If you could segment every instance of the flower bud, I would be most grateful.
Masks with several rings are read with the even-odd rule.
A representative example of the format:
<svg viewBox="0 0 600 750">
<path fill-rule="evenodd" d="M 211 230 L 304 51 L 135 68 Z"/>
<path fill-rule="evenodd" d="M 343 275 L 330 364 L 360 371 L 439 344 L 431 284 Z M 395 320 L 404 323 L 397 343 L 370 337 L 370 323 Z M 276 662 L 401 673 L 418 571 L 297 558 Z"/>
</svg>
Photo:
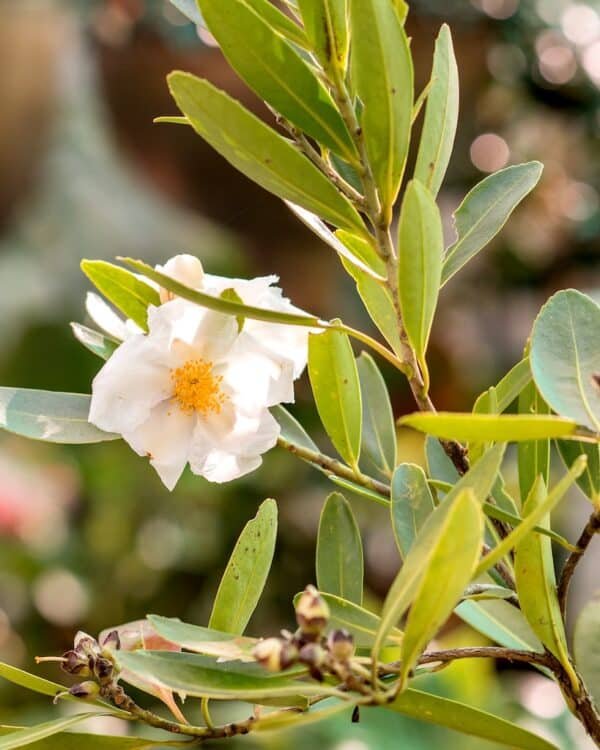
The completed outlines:
<svg viewBox="0 0 600 750">
<path fill-rule="evenodd" d="M 331 655 L 336 661 L 345 662 L 353 656 L 355 650 L 353 637 L 346 629 L 338 629 L 330 632 L 327 641 L 327 646 Z"/>
<path fill-rule="evenodd" d="M 295 608 L 297 621 L 303 635 L 316 637 L 320 636 L 327 624 L 330 615 L 329 608 L 325 601 L 314 586 L 309 585 L 302 594 Z"/>
<path fill-rule="evenodd" d="M 99 696 L 100 689 L 97 683 L 92 681 L 86 681 L 82 683 L 74 685 L 68 691 L 71 696 L 85 700 L 90 700 Z"/>
<path fill-rule="evenodd" d="M 255 647 L 253 651 L 253 655 L 259 663 L 269 671 L 274 672 L 282 671 L 290 666 L 297 660 L 298 654 L 297 648 L 292 644 L 278 638 L 268 638 L 259 642 Z"/>
<path fill-rule="evenodd" d="M 323 680 L 322 667 L 325 663 L 327 654 L 323 648 L 318 643 L 307 643 L 300 649 L 299 656 L 299 661 L 308 666 L 311 676 L 315 679 L 321 681 Z"/>
<path fill-rule="evenodd" d="M 101 683 L 107 681 L 112 677 L 114 669 L 114 665 L 112 661 L 103 657 L 99 657 L 95 660 L 93 669 L 95 675 Z"/>
<path fill-rule="evenodd" d="M 121 645 L 120 642 L 120 638 L 118 630 L 113 629 L 104 637 L 101 644 L 103 649 L 107 649 L 111 651 L 119 650 Z"/>
</svg>

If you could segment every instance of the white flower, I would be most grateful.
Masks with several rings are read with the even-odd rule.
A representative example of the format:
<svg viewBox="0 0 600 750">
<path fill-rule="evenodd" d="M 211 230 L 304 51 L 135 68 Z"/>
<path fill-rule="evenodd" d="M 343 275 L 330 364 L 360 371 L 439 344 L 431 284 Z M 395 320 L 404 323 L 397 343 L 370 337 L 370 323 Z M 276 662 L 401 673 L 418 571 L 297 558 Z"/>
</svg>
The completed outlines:
<svg viewBox="0 0 600 750">
<path fill-rule="evenodd" d="M 261 455 L 275 445 L 280 428 L 267 408 L 283 401 L 293 401 L 293 381 L 306 365 L 308 329 L 246 320 L 240 333 L 236 318 L 202 308 L 188 301 L 163 297 L 168 300 L 158 307 L 149 307 L 148 334 L 127 332 L 127 336 L 93 381 L 90 421 L 101 429 L 120 434 L 138 454 L 147 456 L 169 490 L 174 487 L 188 462 L 193 472 L 216 482 L 229 481 L 253 470 L 261 464 Z M 234 288 L 245 302 L 275 309 L 296 310 L 271 284 L 272 278 L 243 281 L 198 274 L 198 266 L 188 265 L 183 283 L 188 283 L 191 271 L 204 291 L 217 295 L 226 288 Z"/>
</svg>

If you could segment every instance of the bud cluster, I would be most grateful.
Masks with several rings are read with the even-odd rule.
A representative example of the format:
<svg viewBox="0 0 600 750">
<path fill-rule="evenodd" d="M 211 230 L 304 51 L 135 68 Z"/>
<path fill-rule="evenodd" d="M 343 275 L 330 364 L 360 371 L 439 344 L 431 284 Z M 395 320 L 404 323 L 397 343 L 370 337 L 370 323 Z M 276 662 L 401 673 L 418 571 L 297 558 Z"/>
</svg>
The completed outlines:
<svg viewBox="0 0 600 750">
<path fill-rule="evenodd" d="M 254 649 L 253 654 L 257 661 L 271 672 L 278 672 L 299 663 L 307 666 L 312 677 L 320 681 L 324 678 L 325 673 L 331 673 L 339 676 L 340 671 L 345 671 L 355 649 L 352 634 L 342 629 L 327 631 L 330 615 L 328 606 L 315 587 L 310 585 L 304 591 L 297 602 L 295 610 L 298 629 L 294 634 L 283 630 L 280 637 L 272 637 L 260 641 Z"/>
<path fill-rule="evenodd" d="M 55 659 L 61 662 L 61 668 L 67 673 L 89 679 L 72 686 L 68 692 L 72 696 L 83 699 L 92 699 L 98 696 L 103 688 L 114 683 L 117 672 L 114 659 L 114 651 L 120 649 L 120 640 L 117 630 L 110 632 L 100 643 L 93 637 L 81 631 L 76 634 L 73 648 L 64 653 L 60 659 Z M 36 660 L 40 662 L 52 659 L 43 657 Z"/>
</svg>

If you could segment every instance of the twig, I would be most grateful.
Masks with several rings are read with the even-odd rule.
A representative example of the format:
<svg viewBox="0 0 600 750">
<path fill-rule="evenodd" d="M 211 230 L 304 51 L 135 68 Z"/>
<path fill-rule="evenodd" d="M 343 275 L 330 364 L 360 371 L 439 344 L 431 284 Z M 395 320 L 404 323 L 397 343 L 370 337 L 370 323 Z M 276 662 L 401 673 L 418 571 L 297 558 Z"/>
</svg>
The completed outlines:
<svg viewBox="0 0 600 750">
<path fill-rule="evenodd" d="M 357 473 L 352 469 L 333 458 L 324 454 L 312 450 L 308 448 L 291 443 L 280 436 L 278 439 L 278 445 L 289 452 L 329 473 L 364 487 L 374 492 L 382 497 L 382 503 L 389 504 L 390 490 L 390 486 L 361 473 Z"/>
<path fill-rule="evenodd" d="M 590 517 L 579 538 L 576 544 L 576 551 L 571 552 L 563 568 L 558 587 L 558 598 L 563 621 L 566 617 L 566 609 L 568 592 L 571 580 L 578 564 L 582 558 L 595 535 L 600 532 L 600 510 L 596 510 Z"/>
</svg>

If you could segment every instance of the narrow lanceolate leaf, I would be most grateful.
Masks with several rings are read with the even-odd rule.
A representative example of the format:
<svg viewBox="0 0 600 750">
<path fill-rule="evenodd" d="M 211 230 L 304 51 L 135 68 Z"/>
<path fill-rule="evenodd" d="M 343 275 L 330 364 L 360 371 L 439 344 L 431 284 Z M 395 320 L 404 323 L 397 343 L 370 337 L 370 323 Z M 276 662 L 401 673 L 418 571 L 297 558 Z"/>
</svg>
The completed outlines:
<svg viewBox="0 0 600 750">
<path fill-rule="evenodd" d="M 558 414 L 572 419 L 596 432 L 600 432 L 600 348 L 598 344 L 598 332 L 600 328 L 600 307 L 589 297 L 574 290 L 565 290 L 554 295 L 541 310 L 533 329 L 530 355 L 533 378 L 543 398 Z"/>
<path fill-rule="evenodd" d="M 316 554 L 316 565 L 317 583 L 320 590 L 361 605 L 363 593 L 363 556 L 362 543 L 359 529 L 349 504 L 340 493 L 335 492 L 328 497 L 324 505 L 320 518 Z"/>
<path fill-rule="evenodd" d="M 546 486 L 548 486 L 550 465 L 550 441 L 547 437 L 541 439 L 520 442 L 518 446 L 518 462 L 519 484 L 522 502 L 528 496 L 537 478 L 541 476 Z M 550 414 L 550 409 L 540 396 L 535 383 L 531 382 L 521 393 L 518 400 L 518 413 L 528 416 Z"/>
<path fill-rule="evenodd" d="M 339 238 L 339 233 L 344 230 L 333 233 L 321 219 L 309 211 L 286 200 L 287 207 L 310 229 L 323 241 L 335 250 L 344 264 L 348 261 L 373 280 L 381 282 L 387 279 L 385 265 L 377 255 L 371 242 L 349 233 L 343 233 L 352 239 L 352 244 L 348 242 L 342 242 Z"/>
<path fill-rule="evenodd" d="M 457 241 L 448 249 L 444 263 L 442 281 L 443 285 L 474 256 L 487 245 L 502 228 L 515 208 L 536 185 L 540 179 L 543 167 L 538 161 L 509 167 L 487 177 L 470 191 L 455 213 L 455 222 L 457 234 Z"/>
<path fill-rule="evenodd" d="M 425 440 L 425 454 L 428 476 L 432 479 L 442 481 L 452 485 L 460 479 L 460 475 L 451 460 L 447 455 L 442 445 L 439 440 L 428 435 Z"/>
<path fill-rule="evenodd" d="M 318 447 L 306 432 L 300 423 L 281 405 L 277 405 L 269 409 L 281 427 L 280 437 L 293 445 L 308 449 L 317 453 L 319 452 Z"/>
<path fill-rule="evenodd" d="M 463 441 L 496 441 L 519 442 L 549 438 L 568 437 L 577 431 L 577 423 L 567 418 L 539 414 L 531 415 L 519 414 L 495 415 L 464 413 L 440 412 L 436 413 L 415 413 L 401 418 L 398 422 L 439 438 Z"/>
<path fill-rule="evenodd" d="M 322 173 L 287 140 L 278 134 L 229 96 L 206 81 L 182 72 L 174 72 L 168 78 L 170 90 L 177 104 L 197 132 L 230 163 L 259 185 L 283 199 L 298 204 L 333 224 L 362 234 L 366 231 L 359 215 L 347 199 L 343 197 Z"/>
<path fill-rule="evenodd" d="M 223 661 L 237 660 L 242 661 L 254 661 L 252 651 L 259 639 L 242 636 L 236 636 L 216 630 L 182 622 L 178 619 L 149 615 L 148 619 L 157 633 L 162 637 L 186 650 L 215 657 Z"/>
<path fill-rule="evenodd" d="M 11 750 L 35 743 L 57 734 L 74 725 L 82 721 L 103 714 L 92 713 L 88 712 L 60 718 L 45 722 L 33 727 L 18 730 L 4 736 L 0 737 L 0 750 Z"/>
<path fill-rule="evenodd" d="M 455 613 L 465 622 L 492 641 L 507 648 L 535 651 L 539 653 L 543 648 L 520 610 L 507 602 L 499 600 L 493 601 L 464 601 L 456 608 Z"/>
<path fill-rule="evenodd" d="M 469 735 L 501 744 L 518 750 L 559 750 L 553 744 L 511 722 L 481 710 L 450 699 L 411 689 L 402 692 L 391 704 L 386 704 L 385 708 L 395 711 L 411 718 L 435 724 Z"/>
<path fill-rule="evenodd" d="M 158 271 L 141 261 L 130 258 L 120 258 L 120 260 L 169 291 L 173 292 L 177 296 L 209 309 L 239 318 L 247 318 L 269 322 L 319 328 L 327 325 L 314 316 L 282 312 L 242 304 L 232 299 L 210 295 L 193 289 Z"/>
<path fill-rule="evenodd" d="M 417 591 L 414 596 L 404 631 L 402 650 L 402 662 L 401 681 L 405 682 L 426 645 L 449 617 L 471 579 L 480 554 L 483 539 L 484 521 L 481 506 L 470 491 L 465 491 L 456 498 L 448 512 L 430 554 Z"/>
<path fill-rule="evenodd" d="M 322 684 L 301 682 L 290 675 L 269 673 L 258 664 L 246 664 L 238 662 L 220 662 L 204 655 L 181 652 L 151 651 L 138 651 L 131 652 L 119 651 L 119 664 L 125 672 L 138 680 L 158 682 L 174 692 L 193 697 L 205 697 L 224 700 L 240 700 L 255 703 L 274 698 L 293 698 L 312 695 L 340 695 L 335 689 Z"/>
<path fill-rule="evenodd" d="M 538 534 L 531 533 L 524 536 L 515 547 L 515 557 L 514 561 L 515 577 L 520 606 L 531 627 L 547 649 L 561 662 L 573 684 L 574 690 L 579 691 L 579 682 L 571 664 L 566 639 L 557 593 L 551 542 L 548 538 Z M 532 488 L 523 508 L 525 518 L 546 507 L 547 499 L 543 480 L 539 479 Z M 542 525 L 550 526 L 550 519 L 548 512 L 537 521 Z"/>
<path fill-rule="evenodd" d="M 347 463 L 356 468 L 361 446 L 362 406 L 357 367 L 349 340 L 346 334 L 333 330 L 327 330 L 320 334 L 310 334 L 309 339 L 308 372 L 316 404 L 322 423 L 334 446 Z"/>
<path fill-rule="evenodd" d="M 445 502 L 452 499 L 465 490 L 471 490 L 480 504 L 485 502 L 497 481 L 505 451 L 504 443 L 498 443 L 486 451 L 480 459 L 459 479 L 446 496 Z"/>
<path fill-rule="evenodd" d="M 304 58 L 251 7 L 246 0 L 197 0 L 207 26 L 218 42 L 229 63 L 251 88 L 277 112 L 319 143 L 350 160 L 356 158 L 356 148 L 343 120 L 328 91 Z"/>
<path fill-rule="evenodd" d="M 354 279 L 358 293 L 372 321 L 382 334 L 396 354 L 402 356 L 402 346 L 398 330 L 398 318 L 392 295 L 385 285 L 381 284 L 352 263 L 342 260 L 343 266 L 350 276 Z"/>
<path fill-rule="evenodd" d="M 577 667 L 582 675 L 587 688 L 591 694 L 597 706 L 600 702 L 600 652 L 598 648 L 598 635 L 600 631 L 600 600 L 596 594 L 584 607 L 577 620 L 574 635 L 574 651 Z"/>
<path fill-rule="evenodd" d="M 427 105 L 414 176 L 429 189 L 434 198 L 438 193 L 444 178 L 452 152 L 458 119 L 459 103 L 459 78 L 450 29 L 445 23 L 441 29 L 436 41 L 431 79 L 431 85 L 427 98 Z"/>
<path fill-rule="evenodd" d="M 473 413 L 499 414 L 503 413 L 521 393 L 526 386 L 530 383 L 532 378 L 529 358 L 524 358 L 511 369 L 496 385 L 483 392 L 477 399 L 473 407 Z"/>
<path fill-rule="evenodd" d="M 397 448 L 395 426 L 389 394 L 384 380 L 376 364 L 370 355 L 364 352 L 357 358 L 357 365 L 359 376 L 363 406 L 363 430 L 362 439 L 361 462 L 367 475 L 381 474 L 385 477 L 391 478 L 396 462 L 396 452 Z"/>
<path fill-rule="evenodd" d="M 523 519 L 518 526 L 483 558 L 477 569 L 477 574 L 483 573 L 498 562 L 523 540 L 527 538 L 538 524 L 544 526 L 544 518 L 549 515 L 568 490 L 585 469 L 586 461 L 585 456 L 580 456 L 574 463 L 568 472 L 556 485 L 548 495 L 541 500 L 542 488 L 545 494 L 545 485 L 543 478 L 539 477 L 532 488 L 528 500 L 532 497 L 535 488 L 536 498 L 540 501 L 535 504 L 531 500 L 529 512 L 523 512 Z M 551 540 L 546 536 L 547 542 Z"/>
<path fill-rule="evenodd" d="M 74 335 L 87 349 L 102 359 L 107 360 L 114 352 L 119 345 L 117 341 L 104 334 L 77 323 L 71 323 L 71 327 Z"/>
<path fill-rule="evenodd" d="M 407 335 L 421 365 L 426 373 L 425 357 L 439 292 L 442 268 L 443 240 L 441 217 L 437 206 L 428 189 L 416 180 L 409 183 L 405 193 L 400 216 L 398 247 L 398 283 L 400 307 Z"/>
<path fill-rule="evenodd" d="M 435 507 L 433 498 L 423 470 L 419 466 L 412 464 L 401 464 L 394 473 L 392 483 L 391 516 L 393 532 L 401 557 L 406 558 L 420 530 Z"/>
<path fill-rule="evenodd" d="M 76 733 L 69 731 L 61 732 L 31 743 L 27 742 L 26 746 L 34 750 L 149 750 L 153 748 L 182 747 L 179 741 L 152 740 L 140 737 L 113 736 L 104 734 Z M 16 727 L 0 726 L 0 735 L 11 735 L 23 729 L 23 727 Z"/>
<path fill-rule="evenodd" d="M 355 603 L 325 592 L 319 592 L 329 607 L 330 613 L 329 625 L 333 629 L 346 629 L 353 635 L 357 648 L 372 648 L 380 623 L 380 617 Z M 389 632 L 385 646 L 396 646 L 400 645 L 403 635 L 399 629 L 394 628 Z M 300 598 L 301 592 L 294 597 L 294 604 Z"/>
<path fill-rule="evenodd" d="M 578 477 L 577 482 L 579 486 L 584 493 L 592 502 L 596 507 L 600 502 L 600 445 L 597 443 L 590 443 L 575 441 L 558 440 L 557 443 L 558 450 L 566 466 L 572 465 L 576 458 L 580 455 L 585 455 L 587 458 L 587 463 L 585 471 Z"/>
<path fill-rule="evenodd" d="M 246 4 L 269 25 L 271 29 L 295 44 L 302 48 L 310 49 L 310 43 L 301 27 L 287 15 L 283 13 L 269 0 L 245 0 Z"/>
<path fill-rule="evenodd" d="M 102 294 L 129 318 L 144 330 L 147 330 L 147 309 L 149 305 L 159 306 L 160 302 L 158 291 L 143 281 L 137 278 L 129 271 L 104 261 L 83 260 L 80 265 L 83 271 Z"/>
<path fill-rule="evenodd" d="M 274 500 L 268 499 L 261 505 L 255 518 L 247 523 L 236 544 L 220 583 L 215 599 L 209 623 L 209 628 L 232 634 L 241 635 L 255 609 L 266 582 L 273 558 L 277 529 L 277 507 Z"/>
<path fill-rule="evenodd" d="M 384 215 L 390 217 L 405 167 L 410 137 L 414 91 L 413 66 L 407 37 L 398 15 L 389 0 L 349 0 L 352 43 L 352 85 L 362 104 L 361 125 L 371 166 L 381 199 Z"/>
<path fill-rule="evenodd" d="M 349 44 L 349 34 L 347 12 L 347 0 L 299 0 L 298 4 L 301 12 L 307 36 L 311 41 L 316 55 L 325 70 L 335 68 L 341 72 L 345 70 L 347 60 Z"/>
<path fill-rule="evenodd" d="M 76 444 L 95 443 L 115 439 L 119 436 L 100 430 L 88 422 L 90 399 L 87 395 L 18 388 L 0 387 L 0 428 L 13 433 L 32 439 L 55 443 Z"/>
</svg>

